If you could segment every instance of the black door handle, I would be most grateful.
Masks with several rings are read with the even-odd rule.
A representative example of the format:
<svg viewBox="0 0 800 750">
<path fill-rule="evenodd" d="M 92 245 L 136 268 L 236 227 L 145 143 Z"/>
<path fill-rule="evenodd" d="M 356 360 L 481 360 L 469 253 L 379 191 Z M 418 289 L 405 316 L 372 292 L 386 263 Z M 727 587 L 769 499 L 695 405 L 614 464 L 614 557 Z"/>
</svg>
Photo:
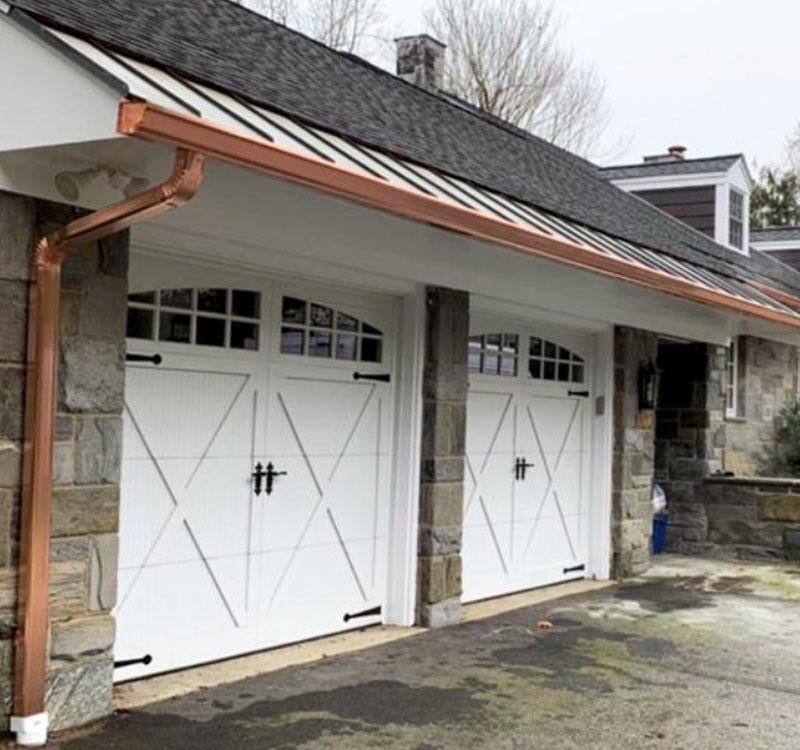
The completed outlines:
<svg viewBox="0 0 800 750">
<path fill-rule="evenodd" d="M 528 462 L 522 457 L 518 457 L 515 462 L 515 479 L 519 481 L 520 480 L 526 480 L 526 475 L 527 469 L 535 466 L 534 462 Z"/>
<path fill-rule="evenodd" d="M 266 480 L 263 488 L 267 496 L 270 496 L 274 488 L 274 481 L 276 477 L 288 475 L 286 471 L 276 471 L 273 463 L 269 462 L 265 469 L 262 463 L 256 463 L 255 469 L 251 476 L 255 479 L 254 493 L 258 497 L 262 491 L 262 480 Z"/>
<path fill-rule="evenodd" d="M 126 362 L 149 362 L 156 365 L 160 365 L 163 360 L 162 356 L 159 354 L 148 355 L 131 353 L 126 353 Z"/>
</svg>

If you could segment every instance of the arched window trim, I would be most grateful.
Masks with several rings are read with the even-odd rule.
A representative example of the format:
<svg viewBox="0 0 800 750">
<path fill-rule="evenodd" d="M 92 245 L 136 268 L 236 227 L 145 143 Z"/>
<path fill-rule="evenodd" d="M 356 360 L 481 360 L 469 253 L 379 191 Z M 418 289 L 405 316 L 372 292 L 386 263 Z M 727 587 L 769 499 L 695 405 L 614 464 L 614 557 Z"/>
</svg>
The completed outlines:
<svg viewBox="0 0 800 750">
<path fill-rule="evenodd" d="M 341 306 L 292 295 L 285 295 L 281 298 L 280 351 L 283 355 L 308 357 L 346 362 L 382 363 L 384 355 L 384 332 L 364 320 L 349 313 Z"/>
</svg>

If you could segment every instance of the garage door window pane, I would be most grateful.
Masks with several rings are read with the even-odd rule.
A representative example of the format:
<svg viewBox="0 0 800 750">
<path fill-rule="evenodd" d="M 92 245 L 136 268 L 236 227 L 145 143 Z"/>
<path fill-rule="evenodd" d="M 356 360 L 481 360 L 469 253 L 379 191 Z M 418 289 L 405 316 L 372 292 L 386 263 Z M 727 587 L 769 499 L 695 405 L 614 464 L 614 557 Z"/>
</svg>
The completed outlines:
<svg viewBox="0 0 800 750">
<path fill-rule="evenodd" d="M 382 361 L 382 343 L 380 339 L 370 338 L 363 338 L 361 348 L 361 360 L 364 362 L 378 363 Z"/>
<path fill-rule="evenodd" d="M 343 360 L 357 360 L 357 338 L 355 335 L 347 334 L 338 334 L 337 337 L 336 358 Z"/>
<path fill-rule="evenodd" d="M 230 344 L 231 348 L 249 350 L 258 350 L 258 334 L 259 326 L 255 324 L 238 321 L 231 321 L 231 340 Z"/>
<path fill-rule="evenodd" d="M 191 316 L 187 314 L 167 312 L 162 310 L 160 314 L 159 323 L 159 340 L 168 342 L 189 343 L 191 330 Z"/>
<path fill-rule="evenodd" d="M 227 312 L 227 303 L 228 293 L 226 289 L 198 289 L 198 311 L 224 314 Z"/>
<path fill-rule="evenodd" d="M 337 328 L 341 331 L 356 332 L 358 329 L 358 320 L 355 318 L 340 312 L 337 315 Z"/>
<path fill-rule="evenodd" d="M 133 302 L 154 305 L 156 301 L 156 293 L 151 291 L 150 292 L 134 293 L 128 295 L 128 301 Z"/>
<path fill-rule="evenodd" d="M 192 289 L 177 289 L 161 290 L 160 303 L 162 307 L 168 307 L 184 309 L 191 309 L 192 305 Z"/>
<path fill-rule="evenodd" d="M 293 323 L 302 325 L 306 323 L 306 301 L 290 297 L 284 297 L 282 305 L 282 321 L 288 323 Z"/>
<path fill-rule="evenodd" d="M 333 310 L 328 307 L 312 304 L 310 310 L 311 325 L 324 328 L 333 328 Z"/>
<path fill-rule="evenodd" d="M 198 317 L 196 325 L 196 343 L 200 345 L 221 347 L 225 347 L 225 320 L 220 318 L 214 318 Z"/>
<path fill-rule="evenodd" d="M 304 353 L 304 348 L 305 330 L 284 327 L 281 330 L 281 353 L 301 355 Z"/>
<path fill-rule="evenodd" d="M 127 318 L 127 336 L 130 338 L 153 340 L 154 324 L 154 311 L 145 309 L 135 308 L 129 308 Z"/>
<path fill-rule="evenodd" d="M 332 351 L 332 334 L 324 331 L 311 330 L 309 334 L 309 343 L 308 354 L 313 357 L 319 357 L 330 358 Z"/>
<path fill-rule="evenodd" d="M 260 318 L 261 297 L 260 293 L 256 292 L 241 290 L 234 290 L 232 297 L 232 312 L 234 316 L 256 319 Z"/>
</svg>

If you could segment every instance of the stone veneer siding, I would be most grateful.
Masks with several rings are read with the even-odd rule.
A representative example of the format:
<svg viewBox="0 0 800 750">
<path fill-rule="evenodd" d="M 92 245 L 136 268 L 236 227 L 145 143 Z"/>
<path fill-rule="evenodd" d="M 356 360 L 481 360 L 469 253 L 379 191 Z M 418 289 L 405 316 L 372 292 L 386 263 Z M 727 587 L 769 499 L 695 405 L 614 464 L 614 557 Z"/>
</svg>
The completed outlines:
<svg viewBox="0 0 800 750">
<path fill-rule="evenodd" d="M 739 409 L 738 418 L 727 420 L 727 441 L 724 458 L 724 469 L 738 476 L 751 476 L 770 473 L 770 461 L 774 454 L 776 428 L 782 406 L 797 398 L 798 349 L 793 346 L 747 336 L 739 337 Z"/>
<path fill-rule="evenodd" d="M 419 533 L 418 542 L 418 622 L 424 626 L 434 627 L 456 623 L 461 619 L 462 567 L 461 548 L 462 538 L 467 396 L 468 380 L 467 362 L 469 327 L 469 297 L 467 293 L 450 289 L 430 287 L 426 294 L 426 333 L 423 387 L 423 415 Z"/>
<path fill-rule="evenodd" d="M 53 730 L 92 721 L 111 712 L 114 624 L 110 612 L 116 596 L 119 483 L 123 397 L 128 248 L 126 232 L 74 252 L 63 266 L 60 381 L 55 441 L 50 588 L 50 651 L 47 704 Z M 11 709 L 13 677 L 13 637 L 16 620 L 17 575 L 27 304 L 31 251 L 39 237 L 76 217 L 74 208 L 0 192 L 0 666 L 0 721 L 5 721 Z"/>
<path fill-rule="evenodd" d="M 779 559 L 800 560 L 800 479 L 710 477 L 696 487 L 694 503 L 679 516 L 679 526 L 671 526 L 668 536 L 668 550 L 684 554 L 721 555 L 752 559 Z"/>
<path fill-rule="evenodd" d="M 653 410 L 639 411 L 638 382 L 639 367 L 657 359 L 658 338 L 656 334 L 626 327 L 616 327 L 614 337 L 614 449 L 612 475 L 612 574 L 616 579 L 638 574 L 648 567 L 650 559 L 651 513 L 651 495 L 654 470 L 655 440 L 655 414 Z"/>
</svg>

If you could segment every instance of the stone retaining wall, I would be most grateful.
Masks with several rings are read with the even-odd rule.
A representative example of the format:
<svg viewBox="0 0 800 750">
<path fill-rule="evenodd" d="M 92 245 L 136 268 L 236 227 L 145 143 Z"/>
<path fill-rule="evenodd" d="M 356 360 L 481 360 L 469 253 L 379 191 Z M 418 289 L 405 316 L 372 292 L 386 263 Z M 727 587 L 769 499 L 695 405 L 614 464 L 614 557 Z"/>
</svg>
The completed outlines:
<svg viewBox="0 0 800 750">
<path fill-rule="evenodd" d="M 743 558 L 800 560 L 800 479 L 710 477 L 696 487 L 694 502 L 670 504 L 670 524 L 667 543 L 667 550 L 686 554 L 725 554 Z"/>
<path fill-rule="evenodd" d="M 65 261 L 62 276 L 61 354 L 55 452 L 50 587 L 50 654 L 47 705 L 53 730 L 90 721 L 111 713 L 113 622 L 110 612 L 116 598 L 119 479 L 121 452 L 121 415 L 123 405 L 128 236 L 124 233 L 78 250 Z M 32 248 L 39 237 L 76 217 L 74 208 L 0 192 L 0 364 L 0 728 L 6 726 L 11 706 L 13 675 L 13 637 L 16 621 L 17 575 L 28 281 Z"/>
</svg>

